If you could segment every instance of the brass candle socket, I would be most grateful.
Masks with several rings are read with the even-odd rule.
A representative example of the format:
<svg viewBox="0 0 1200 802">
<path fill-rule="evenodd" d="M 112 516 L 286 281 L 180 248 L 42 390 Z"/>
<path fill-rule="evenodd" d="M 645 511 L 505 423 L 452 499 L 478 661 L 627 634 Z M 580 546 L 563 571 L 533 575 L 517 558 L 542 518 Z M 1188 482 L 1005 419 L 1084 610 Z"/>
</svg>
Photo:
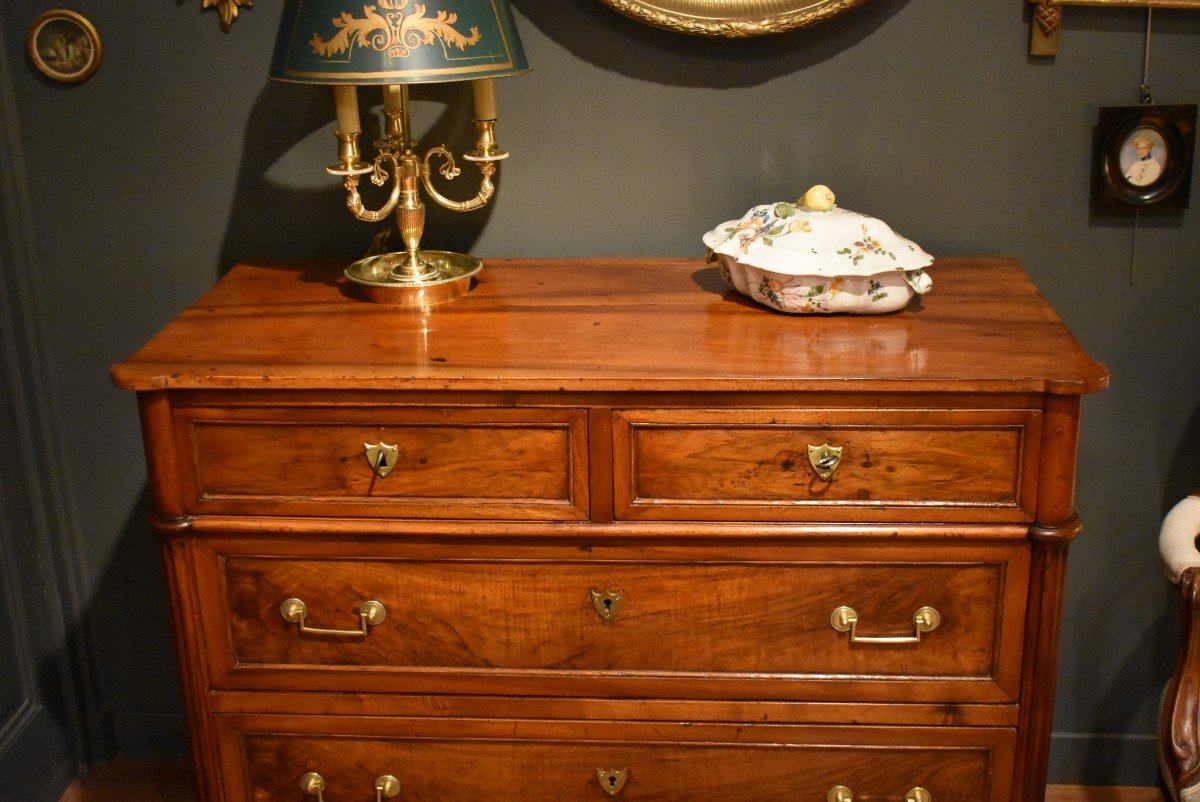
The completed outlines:
<svg viewBox="0 0 1200 802">
<path fill-rule="evenodd" d="M 338 140 L 338 162 L 325 167 L 329 174 L 345 176 L 366 174 L 374 169 L 373 165 L 361 161 L 358 144 L 359 132 L 345 133 L 338 132 L 336 135 Z"/>
<path fill-rule="evenodd" d="M 432 147 L 422 158 L 415 153 L 416 143 L 409 137 L 410 127 L 408 98 L 405 90 L 385 113 L 384 138 L 376 143 L 379 153 L 364 171 L 357 155 L 357 134 L 346 144 L 339 133 L 339 164 L 328 170 L 344 177 L 348 209 L 360 220 L 376 223 L 395 211 L 397 227 L 406 249 L 367 257 L 350 265 L 344 273 L 350 281 L 363 286 L 369 300 L 396 305 L 425 307 L 455 299 L 469 290 L 471 280 L 482 268 L 482 263 L 471 256 L 442 251 L 430 251 L 419 248 L 425 225 L 425 205 L 421 197 L 421 188 L 436 204 L 456 212 L 470 212 L 484 207 L 494 195 L 496 164 L 510 155 L 496 147 L 495 120 L 475 120 L 476 148 L 462 155 L 463 160 L 477 164 L 481 174 L 478 192 L 468 200 L 456 201 L 444 196 L 434 185 L 432 159 L 441 158 L 437 172 L 448 181 L 461 175 L 453 154 L 443 146 Z M 382 187 L 390 180 L 393 188 L 387 201 L 379 210 L 367 210 L 358 191 L 360 176 L 369 173 L 372 184 Z"/>
</svg>

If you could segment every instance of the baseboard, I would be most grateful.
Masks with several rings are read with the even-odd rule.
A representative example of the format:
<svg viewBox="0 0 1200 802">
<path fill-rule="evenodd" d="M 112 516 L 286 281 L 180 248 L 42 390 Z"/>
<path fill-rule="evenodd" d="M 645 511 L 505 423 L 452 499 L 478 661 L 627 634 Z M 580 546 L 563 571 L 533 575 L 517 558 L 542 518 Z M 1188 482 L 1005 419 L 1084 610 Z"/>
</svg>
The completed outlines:
<svg viewBox="0 0 1200 802">
<path fill-rule="evenodd" d="M 1164 797 L 1157 787 L 1079 786 L 1054 785 L 1047 788 L 1046 802 L 1164 802 Z"/>
<path fill-rule="evenodd" d="M 1090 787 L 1157 787 L 1159 781 L 1157 740 L 1155 735 L 1114 735 L 1087 733 L 1056 732 L 1052 735 L 1049 759 L 1049 779 L 1051 783 L 1084 783 Z"/>
</svg>

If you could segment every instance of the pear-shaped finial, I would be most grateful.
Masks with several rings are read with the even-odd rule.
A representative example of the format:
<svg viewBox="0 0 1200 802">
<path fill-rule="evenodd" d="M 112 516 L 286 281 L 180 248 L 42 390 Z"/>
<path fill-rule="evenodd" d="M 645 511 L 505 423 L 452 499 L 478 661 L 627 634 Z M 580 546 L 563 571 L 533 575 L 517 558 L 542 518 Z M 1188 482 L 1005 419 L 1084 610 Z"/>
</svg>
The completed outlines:
<svg viewBox="0 0 1200 802">
<path fill-rule="evenodd" d="M 835 206 L 836 198 L 833 192 L 826 185 L 815 185 L 806 192 L 800 201 L 800 205 L 807 210 L 817 212 L 825 212 L 830 210 Z"/>
</svg>

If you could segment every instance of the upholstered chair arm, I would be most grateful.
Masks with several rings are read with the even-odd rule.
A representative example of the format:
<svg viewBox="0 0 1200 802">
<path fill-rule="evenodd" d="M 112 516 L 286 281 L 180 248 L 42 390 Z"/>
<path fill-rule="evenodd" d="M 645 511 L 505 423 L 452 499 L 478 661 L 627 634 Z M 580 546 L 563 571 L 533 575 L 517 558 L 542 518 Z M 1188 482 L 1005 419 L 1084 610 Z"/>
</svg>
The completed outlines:
<svg viewBox="0 0 1200 802">
<path fill-rule="evenodd" d="M 1160 554 L 1166 574 L 1178 588 L 1180 611 L 1180 639 L 1173 674 L 1164 693 L 1159 733 L 1160 760 L 1164 778 L 1174 800 L 1181 802 L 1200 802 L 1200 554 L 1195 543 L 1200 532 L 1200 490 L 1176 505 L 1164 519 L 1160 532 Z"/>
<path fill-rule="evenodd" d="M 1178 584 L 1185 570 L 1191 567 L 1200 567 L 1200 552 L 1197 548 L 1196 541 L 1200 531 L 1200 495 L 1191 495 L 1180 502 L 1168 513 L 1162 524 L 1159 539 L 1159 550 L 1165 572 L 1172 583 Z"/>
</svg>

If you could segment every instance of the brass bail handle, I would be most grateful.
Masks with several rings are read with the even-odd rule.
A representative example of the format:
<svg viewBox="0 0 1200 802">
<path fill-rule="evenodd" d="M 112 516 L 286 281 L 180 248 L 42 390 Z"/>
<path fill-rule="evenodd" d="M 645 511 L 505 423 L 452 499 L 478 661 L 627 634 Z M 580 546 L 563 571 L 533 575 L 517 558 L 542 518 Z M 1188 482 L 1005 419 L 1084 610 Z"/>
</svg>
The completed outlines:
<svg viewBox="0 0 1200 802">
<path fill-rule="evenodd" d="M 386 617 L 386 609 L 381 602 L 375 600 L 363 601 L 358 610 L 360 628 L 355 630 L 340 630 L 311 627 L 306 624 L 307 606 L 300 598 L 288 598 L 282 602 L 279 609 L 283 618 L 290 623 L 298 624 L 300 633 L 319 635 L 357 637 L 369 635 L 369 627 L 380 624 Z"/>
<path fill-rule="evenodd" d="M 324 779 L 318 772 L 307 772 L 300 779 L 300 788 L 304 794 L 317 797 L 317 802 L 327 802 L 322 794 L 327 785 Z M 400 789 L 400 783 L 394 775 L 382 775 L 376 779 L 374 786 L 376 793 L 376 802 L 380 802 L 384 799 L 398 796 Z"/>
<path fill-rule="evenodd" d="M 830 789 L 827 795 L 827 802 L 853 802 L 854 796 L 851 790 L 847 786 L 839 785 Z M 932 796 L 929 791 L 919 786 L 911 789 L 905 794 L 904 802 L 932 802 Z"/>
<path fill-rule="evenodd" d="M 830 623 L 833 629 L 839 632 L 849 632 L 851 643 L 890 644 L 912 644 L 920 642 L 923 634 L 937 629 L 941 622 L 941 615 L 933 607 L 923 606 L 915 612 L 912 619 L 915 634 L 911 636 L 862 636 L 857 634 L 858 614 L 852 607 L 840 606 L 833 611 L 830 617 Z"/>
</svg>

